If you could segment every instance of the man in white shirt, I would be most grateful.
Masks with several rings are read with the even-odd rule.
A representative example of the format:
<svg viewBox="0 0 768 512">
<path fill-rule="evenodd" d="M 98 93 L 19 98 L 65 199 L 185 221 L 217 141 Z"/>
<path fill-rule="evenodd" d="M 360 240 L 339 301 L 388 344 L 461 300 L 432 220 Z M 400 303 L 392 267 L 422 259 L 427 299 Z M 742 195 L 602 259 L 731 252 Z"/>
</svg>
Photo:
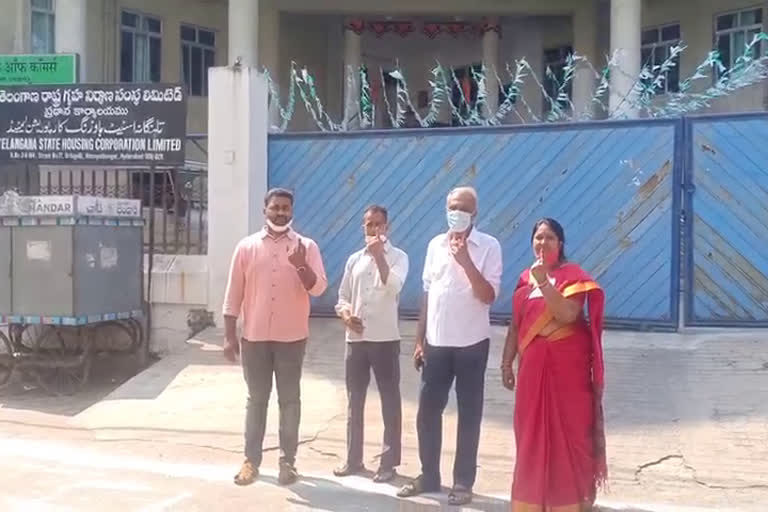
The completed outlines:
<svg viewBox="0 0 768 512">
<path fill-rule="evenodd" d="M 384 427 L 383 445 L 379 468 L 373 478 L 375 482 L 386 482 L 393 479 L 401 458 L 401 409 L 399 356 L 400 352 L 400 336 L 398 324 L 398 311 L 399 295 L 407 275 L 409 263 L 406 253 L 395 247 L 387 240 L 388 216 L 386 208 L 374 204 L 365 210 L 363 220 L 366 247 L 350 256 L 341 282 L 336 310 L 346 327 L 346 382 L 348 399 L 347 448 L 347 462 L 333 472 L 337 476 L 348 476 L 363 472 L 364 406 L 372 368 L 379 389 Z"/>
<path fill-rule="evenodd" d="M 447 197 L 447 215 L 448 232 L 435 237 L 428 246 L 423 275 L 424 297 L 417 333 L 414 361 L 417 367 L 422 369 L 422 380 L 417 417 L 417 428 L 422 474 L 401 489 L 398 495 L 404 498 L 441 489 L 440 464 L 442 436 L 442 415 L 455 378 L 458 410 L 458 430 L 453 475 L 454 484 L 449 496 L 449 505 L 464 505 L 472 501 L 472 490 L 476 476 L 477 456 L 484 397 L 484 380 L 489 350 L 490 328 L 490 307 L 498 294 L 502 271 L 502 257 L 500 243 L 493 237 L 479 231 L 473 226 L 477 213 L 477 195 L 473 188 L 463 187 L 453 190 Z"/>
</svg>

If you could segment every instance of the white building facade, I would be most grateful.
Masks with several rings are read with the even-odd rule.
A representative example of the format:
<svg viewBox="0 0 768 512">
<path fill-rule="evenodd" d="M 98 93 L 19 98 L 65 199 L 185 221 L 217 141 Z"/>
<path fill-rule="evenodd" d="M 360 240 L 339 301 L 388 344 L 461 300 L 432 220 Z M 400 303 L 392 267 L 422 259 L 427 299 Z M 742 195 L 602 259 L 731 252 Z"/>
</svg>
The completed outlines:
<svg viewBox="0 0 768 512">
<path fill-rule="evenodd" d="M 506 65 L 524 57 L 547 89 L 546 67 L 558 73 L 570 51 L 586 56 L 599 71 L 608 56 L 618 52 L 622 73 L 612 73 L 611 108 L 619 107 L 643 64 L 663 61 L 670 48 L 682 41 L 688 46 L 680 58 L 679 69 L 670 73 L 664 87 L 673 93 L 712 49 L 719 49 L 724 63 L 730 65 L 756 33 L 762 32 L 768 3 L 751 0 L 691 0 L 675 2 L 657 0 L 393 0 L 388 3 L 360 0 L 178 0 L 4 0 L 4 15 L 0 20 L 0 53 L 78 53 L 81 82 L 183 82 L 189 95 L 188 132 L 207 133 L 208 67 L 236 63 L 268 69 L 280 88 L 283 103 L 287 102 L 291 63 L 307 68 L 314 78 L 320 100 L 333 120 L 348 120 L 351 128 L 359 117 L 357 74 L 345 78 L 345 70 L 366 66 L 371 72 L 372 89 L 381 93 L 373 100 L 381 103 L 391 84 L 381 83 L 379 70 L 402 69 L 419 110 L 430 101 L 428 81 L 437 62 L 469 77 L 473 68 L 483 64 L 507 78 Z M 762 83 L 740 91 L 713 104 L 713 111 L 745 111 L 766 110 L 766 88 Z M 537 83 L 529 79 L 521 92 L 529 106 L 504 122 L 516 122 L 544 114 L 548 106 Z M 589 108 L 595 74 L 581 70 L 575 76 L 569 92 L 576 109 Z M 299 101 L 288 129 L 294 131 L 317 129 L 315 123 Z M 500 91 L 489 88 L 488 111 L 498 105 Z M 441 125 L 451 125 L 451 111 L 445 111 L 439 120 Z M 378 116 L 377 127 L 387 128 L 387 116 Z"/>
</svg>

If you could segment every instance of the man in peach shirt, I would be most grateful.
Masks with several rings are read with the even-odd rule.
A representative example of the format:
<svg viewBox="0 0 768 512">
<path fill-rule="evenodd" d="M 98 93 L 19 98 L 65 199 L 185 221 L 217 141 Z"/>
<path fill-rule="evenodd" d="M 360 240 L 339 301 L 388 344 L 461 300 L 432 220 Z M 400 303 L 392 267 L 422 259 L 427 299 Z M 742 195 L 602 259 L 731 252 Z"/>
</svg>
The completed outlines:
<svg viewBox="0 0 768 512">
<path fill-rule="evenodd" d="M 244 376 L 248 389 L 245 432 L 245 460 L 234 482 L 239 485 L 247 485 L 257 480 L 262 459 L 262 445 L 265 432 L 268 407 L 274 372 L 279 402 L 279 425 L 280 467 L 278 481 L 282 486 L 294 483 L 298 477 L 295 467 L 300 418 L 300 382 L 305 346 L 309 331 L 310 296 L 320 296 L 328 285 L 319 249 L 316 243 L 292 230 L 293 194 L 286 189 L 272 189 L 266 195 L 264 212 L 267 224 L 262 230 L 241 240 L 234 251 L 223 307 L 225 326 L 225 355 L 232 363 L 241 355 Z M 237 318 L 242 317 L 242 337 L 237 336 Z"/>
</svg>

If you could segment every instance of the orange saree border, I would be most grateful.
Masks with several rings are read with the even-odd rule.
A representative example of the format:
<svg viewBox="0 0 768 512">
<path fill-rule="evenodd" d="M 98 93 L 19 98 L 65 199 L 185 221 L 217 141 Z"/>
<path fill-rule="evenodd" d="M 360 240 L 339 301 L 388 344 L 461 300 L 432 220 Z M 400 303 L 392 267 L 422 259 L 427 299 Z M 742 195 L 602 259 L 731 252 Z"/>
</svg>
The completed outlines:
<svg viewBox="0 0 768 512">
<path fill-rule="evenodd" d="M 525 333 L 519 334 L 518 343 L 518 351 L 521 356 L 528 346 L 541 331 L 554 317 L 548 307 L 546 307 Z M 594 281 L 583 281 L 565 285 L 561 291 L 562 295 L 566 298 L 572 297 L 579 294 L 601 289 L 598 283 Z M 564 333 L 559 332 L 563 329 L 559 329 L 552 335 L 559 335 L 552 341 L 565 337 Z M 570 326 L 564 326 L 565 329 Z"/>
</svg>

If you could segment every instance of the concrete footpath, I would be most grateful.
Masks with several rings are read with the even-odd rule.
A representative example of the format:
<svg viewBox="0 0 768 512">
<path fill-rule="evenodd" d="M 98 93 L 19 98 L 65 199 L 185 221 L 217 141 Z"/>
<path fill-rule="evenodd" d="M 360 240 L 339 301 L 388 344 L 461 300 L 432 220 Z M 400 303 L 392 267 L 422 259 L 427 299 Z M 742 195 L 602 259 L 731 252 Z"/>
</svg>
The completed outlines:
<svg viewBox="0 0 768 512">
<path fill-rule="evenodd" d="M 338 480 L 330 471 L 344 459 L 346 405 L 343 362 L 343 332 L 337 320 L 313 319 L 303 381 L 302 438 L 298 466 L 303 481 L 287 489 L 275 485 L 277 458 L 277 402 L 271 404 L 262 481 L 248 488 L 237 488 L 230 482 L 241 461 L 245 390 L 240 368 L 226 363 L 220 354 L 220 331 L 210 330 L 108 394 L 103 385 L 71 398 L 49 398 L 33 390 L 0 395 L 0 470 L 2 474 L 1 510 L 97 510 L 106 498 L 115 510 L 288 510 L 369 511 L 450 510 L 441 494 L 407 501 L 395 498 L 396 486 L 374 484 L 361 476 Z M 702 510 L 766 510 L 768 506 L 768 335 L 763 331 L 701 331 L 682 335 L 607 332 L 605 344 L 607 370 L 606 411 L 611 487 L 599 498 L 604 510 L 630 510 L 640 512 Z M 514 458 L 512 423 L 513 395 L 501 386 L 499 367 L 504 330 L 499 327 L 494 337 L 488 371 L 475 503 L 463 510 L 506 511 Z M 401 357 L 404 410 L 404 463 L 398 471 L 409 478 L 419 473 L 415 427 L 419 375 L 410 364 L 415 324 L 403 323 L 404 338 Z M 372 382 L 366 410 L 366 465 L 375 469 L 382 430 L 377 392 Z M 450 485 L 456 426 L 455 400 L 452 396 L 444 423 L 443 484 Z"/>
</svg>

